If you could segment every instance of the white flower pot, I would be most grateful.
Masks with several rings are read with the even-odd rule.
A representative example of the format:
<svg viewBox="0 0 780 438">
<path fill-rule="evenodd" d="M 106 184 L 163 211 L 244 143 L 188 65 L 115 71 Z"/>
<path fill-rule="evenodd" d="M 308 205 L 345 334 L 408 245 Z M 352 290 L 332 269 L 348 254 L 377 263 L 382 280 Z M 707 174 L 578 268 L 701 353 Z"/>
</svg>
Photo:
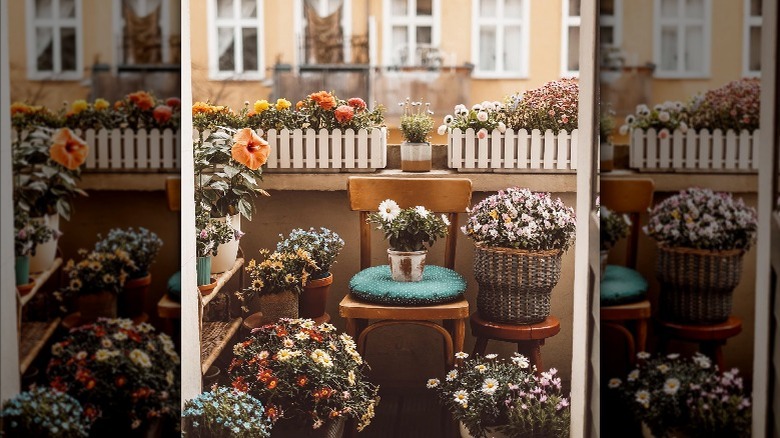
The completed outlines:
<svg viewBox="0 0 780 438">
<path fill-rule="evenodd" d="M 211 257 L 211 273 L 214 274 L 221 273 L 230 270 L 235 262 L 238 253 L 239 241 L 233 238 L 228 242 L 218 245 L 217 255 Z M 241 214 L 230 216 L 230 224 L 235 230 L 240 230 L 240 222 Z M 210 219 L 212 220 L 225 223 L 226 217 Z"/>
<path fill-rule="evenodd" d="M 485 429 L 487 438 L 509 438 L 509 435 L 496 431 L 497 427 L 487 427 Z M 459 422 L 460 436 L 463 438 L 474 438 L 469 432 L 465 425 L 461 422 Z"/>
<path fill-rule="evenodd" d="M 31 255 L 30 262 L 30 273 L 39 273 L 45 271 L 51 267 L 56 257 L 58 239 L 53 236 L 50 240 L 44 243 L 36 245 L 35 250 L 35 255 Z M 31 218 L 37 223 L 41 223 L 54 230 L 57 235 L 59 231 L 59 215 L 57 213 L 38 218 Z"/>
<path fill-rule="evenodd" d="M 430 171 L 432 167 L 432 148 L 431 144 L 427 142 L 423 143 L 413 143 L 404 141 L 400 146 L 401 166 L 402 171 Z"/>
<path fill-rule="evenodd" d="M 392 280 L 400 282 L 416 282 L 422 280 L 427 250 L 407 252 L 388 249 L 388 258 L 390 265 Z"/>
</svg>

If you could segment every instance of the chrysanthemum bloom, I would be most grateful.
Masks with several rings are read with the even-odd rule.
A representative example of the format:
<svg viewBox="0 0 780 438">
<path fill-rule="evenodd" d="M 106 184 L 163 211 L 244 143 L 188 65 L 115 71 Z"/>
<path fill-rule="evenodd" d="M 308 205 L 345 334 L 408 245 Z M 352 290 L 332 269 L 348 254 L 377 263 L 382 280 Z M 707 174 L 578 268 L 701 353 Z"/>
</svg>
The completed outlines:
<svg viewBox="0 0 780 438">
<path fill-rule="evenodd" d="M 159 105 L 154 109 L 153 114 L 154 119 L 159 123 L 163 124 L 167 122 L 171 119 L 172 113 L 172 107 L 165 105 Z"/>
<path fill-rule="evenodd" d="M 236 133 L 233 137 L 234 144 L 231 149 L 231 154 L 233 159 L 246 166 L 252 170 L 256 170 L 266 163 L 270 150 L 269 144 L 249 128 L 243 128 Z"/>
<path fill-rule="evenodd" d="M 52 144 L 49 151 L 51 159 L 72 171 L 76 169 L 85 162 L 89 149 L 85 141 L 76 136 L 69 128 L 61 128 L 55 133 Z"/>
<path fill-rule="evenodd" d="M 311 94 L 310 98 L 318 104 L 321 108 L 325 110 L 329 110 L 333 109 L 336 105 L 336 101 L 334 97 L 329 93 L 325 91 L 319 91 L 321 92 Z"/>
<path fill-rule="evenodd" d="M 77 114 L 87 109 L 88 108 L 88 104 L 85 100 L 81 99 L 77 100 L 75 100 L 71 105 L 71 113 L 73 114 Z"/>
<path fill-rule="evenodd" d="M 346 105 L 342 105 L 336 109 L 334 114 L 337 121 L 342 124 L 347 123 L 353 119 L 354 115 L 354 108 L 350 106 Z"/>
<path fill-rule="evenodd" d="M 254 103 L 253 107 L 256 114 L 259 114 L 269 109 L 270 107 L 270 103 L 266 100 L 258 100 Z"/>
<path fill-rule="evenodd" d="M 296 104 L 296 110 L 300 110 L 304 105 L 304 102 L 302 101 L 298 101 Z"/>
<path fill-rule="evenodd" d="M 276 102 L 276 109 L 280 111 L 287 109 L 291 107 L 291 102 L 283 98 L 279 98 Z"/>
<path fill-rule="evenodd" d="M 96 110 L 101 111 L 107 109 L 110 105 L 108 101 L 102 98 L 98 98 L 94 101 L 93 106 Z"/>
<path fill-rule="evenodd" d="M 140 109 L 145 111 L 150 109 L 154 106 L 154 102 L 151 96 L 147 93 L 143 91 L 140 91 L 128 94 L 128 99 L 136 105 Z"/>
<path fill-rule="evenodd" d="M 202 102 L 195 102 L 192 107 L 192 111 L 193 115 L 198 114 L 205 114 L 211 112 L 211 107 L 208 103 Z"/>
<path fill-rule="evenodd" d="M 166 99 L 165 103 L 172 108 L 177 108 L 181 106 L 181 102 L 179 98 L 175 97 L 170 97 Z"/>
<path fill-rule="evenodd" d="M 351 98 L 348 100 L 348 104 L 352 107 L 357 110 L 362 110 L 366 108 L 367 106 L 364 100 L 360 98 L 354 97 L 355 98 Z"/>
<path fill-rule="evenodd" d="M 11 106 L 11 114 L 12 116 L 16 114 L 26 114 L 31 113 L 33 108 L 30 106 L 26 104 L 19 102 L 14 102 Z"/>
</svg>

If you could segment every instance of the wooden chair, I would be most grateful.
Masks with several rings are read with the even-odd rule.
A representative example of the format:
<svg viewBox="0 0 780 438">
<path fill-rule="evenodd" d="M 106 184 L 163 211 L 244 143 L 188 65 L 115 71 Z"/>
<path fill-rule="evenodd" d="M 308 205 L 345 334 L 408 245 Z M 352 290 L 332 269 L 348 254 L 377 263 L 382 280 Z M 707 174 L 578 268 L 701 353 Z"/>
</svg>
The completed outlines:
<svg viewBox="0 0 780 438">
<path fill-rule="evenodd" d="M 627 214 L 630 218 L 632 223 L 627 241 L 624 265 L 631 269 L 636 269 L 638 244 L 640 229 L 640 214 L 647 211 L 653 200 L 654 184 L 651 179 L 643 178 L 635 179 L 600 179 L 600 194 L 601 204 L 618 214 Z M 637 302 L 619 305 L 601 306 L 600 317 L 604 329 L 612 329 L 622 334 L 626 340 L 629 363 L 633 364 L 636 358 L 635 351 L 646 351 L 648 322 L 651 316 L 651 304 L 649 300 L 645 299 Z M 635 334 L 631 333 L 625 325 L 634 324 Z"/>
<path fill-rule="evenodd" d="M 466 211 L 471 199 L 471 180 L 459 178 L 399 178 L 377 177 L 350 177 L 347 184 L 351 211 L 360 211 L 360 270 L 371 267 L 371 250 L 370 241 L 371 225 L 367 223 L 369 213 L 377 210 L 379 203 L 386 199 L 393 199 L 403 208 L 422 205 L 434 212 L 447 214 L 450 224 L 444 246 L 444 268 L 453 269 L 455 264 L 456 240 L 458 233 L 457 214 Z M 342 300 L 339 306 L 340 315 L 347 320 L 347 333 L 357 340 L 358 352 L 365 353 L 367 335 L 374 330 L 394 324 L 414 324 L 431 328 L 443 336 L 446 367 L 454 366 L 454 352 L 463 350 L 465 334 L 465 319 L 469 317 L 469 306 L 465 297 L 453 302 L 435 305 L 411 306 L 395 306 L 365 302 L 348 293 Z"/>
<path fill-rule="evenodd" d="M 724 359 L 722 349 L 728 339 L 738 335 L 742 330 L 742 320 L 734 316 L 730 316 L 727 321 L 715 324 L 699 325 L 692 325 L 676 323 L 664 321 L 659 321 L 661 351 L 668 352 L 668 347 L 669 343 L 672 339 L 690 342 L 699 344 L 699 351 L 711 358 L 718 367 L 719 373 L 725 371 Z"/>
</svg>

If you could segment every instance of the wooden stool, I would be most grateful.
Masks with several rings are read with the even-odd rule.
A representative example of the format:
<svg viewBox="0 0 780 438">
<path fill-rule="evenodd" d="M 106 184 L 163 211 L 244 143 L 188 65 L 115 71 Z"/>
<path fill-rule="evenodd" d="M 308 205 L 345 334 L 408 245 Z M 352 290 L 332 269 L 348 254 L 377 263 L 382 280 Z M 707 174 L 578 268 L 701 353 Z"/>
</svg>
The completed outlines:
<svg viewBox="0 0 780 438">
<path fill-rule="evenodd" d="M 484 356 L 489 339 L 516 343 L 520 354 L 527 356 L 536 369 L 537 376 L 541 374 L 543 367 L 541 353 L 541 346 L 544 345 L 545 339 L 554 336 L 560 332 L 560 322 L 555 316 L 549 316 L 543 321 L 539 323 L 523 325 L 492 322 L 482 319 L 478 312 L 474 312 L 470 318 L 472 334 L 476 339 L 473 355 L 479 354 Z"/>
<path fill-rule="evenodd" d="M 726 322 L 706 325 L 692 325 L 662 321 L 659 321 L 661 340 L 661 351 L 667 352 L 668 344 L 671 339 L 676 339 L 699 344 L 699 348 L 701 352 L 711 358 L 718 367 L 719 371 L 724 371 L 724 360 L 722 352 L 722 347 L 728 339 L 737 335 L 742 331 L 742 322 L 740 318 L 731 315 Z"/>
</svg>

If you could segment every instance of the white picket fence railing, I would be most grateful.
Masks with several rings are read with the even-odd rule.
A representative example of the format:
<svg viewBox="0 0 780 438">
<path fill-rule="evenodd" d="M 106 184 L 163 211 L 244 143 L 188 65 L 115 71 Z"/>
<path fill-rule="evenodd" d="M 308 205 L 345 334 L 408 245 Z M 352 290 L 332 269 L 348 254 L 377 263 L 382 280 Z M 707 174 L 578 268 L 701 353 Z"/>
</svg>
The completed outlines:
<svg viewBox="0 0 780 438">
<path fill-rule="evenodd" d="M 550 130 L 542 132 L 536 128 L 530 132 L 522 128 L 516 132 L 509 128 L 503 133 L 495 129 L 483 139 L 479 139 L 473 129 L 469 128 L 464 132 L 456 128 L 448 133 L 448 159 L 449 167 L 460 171 L 479 172 L 515 172 L 519 171 L 570 172 L 576 170 L 578 133 L 576 129 L 571 132 L 561 131 L 557 134 Z"/>
<path fill-rule="evenodd" d="M 89 129 L 84 131 L 80 130 L 74 130 L 75 134 L 85 141 L 89 147 L 84 169 L 90 171 L 135 171 L 142 170 L 167 171 L 180 169 L 180 131 L 164 130 L 153 129 L 149 131 L 128 129 L 99 130 Z M 26 134 L 14 131 L 13 135 L 17 138 Z"/>
<path fill-rule="evenodd" d="M 662 135 L 654 129 L 643 130 L 635 129 L 630 134 L 630 144 L 629 155 L 630 167 L 638 170 L 657 171 L 663 170 L 688 171 L 726 171 L 757 172 L 759 164 L 759 129 L 752 132 L 745 130 L 738 133 L 732 130 L 724 132 L 718 129 L 711 132 L 705 129 L 697 132 L 691 129 L 684 133 L 678 129 L 668 135 Z"/>
</svg>

